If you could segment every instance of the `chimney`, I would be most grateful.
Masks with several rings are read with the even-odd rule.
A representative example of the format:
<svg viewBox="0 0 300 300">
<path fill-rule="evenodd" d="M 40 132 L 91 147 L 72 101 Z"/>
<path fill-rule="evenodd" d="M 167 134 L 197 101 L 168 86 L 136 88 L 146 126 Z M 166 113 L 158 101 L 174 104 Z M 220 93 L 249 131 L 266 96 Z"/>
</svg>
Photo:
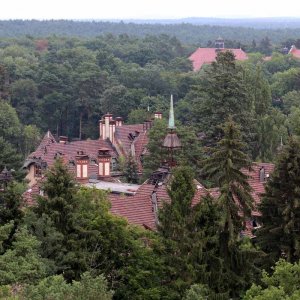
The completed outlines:
<svg viewBox="0 0 300 300">
<path fill-rule="evenodd" d="M 259 171 L 259 180 L 260 182 L 264 182 L 266 178 L 265 169 L 264 167 L 261 167 Z"/>
<path fill-rule="evenodd" d="M 99 121 L 99 139 L 103 139 L 103 119 L 102 119 L 100 120 Z"/>
<path fill-rule="evenodd" d="M 123 125 L 123 118 L 121 117 L 116 117 L 115 122 L 116 120 L 116 126 L 119 127 Z"/>
<path fill-rule="evenodd" d="M 66 136 L 59 136 L 59 143 L 64 144 L 66 144 L 68 141 L 68 137 Z"/>
<path fill-rule="evenodd" d="M 152 125 L 152 120 L 145 120 L 143 124 L 143 131 L 147 131 L 147 130 L 151 129 Z"/>
<path fill-rule="evenodd" d="M 111 119 L 109 123 L 109 139 L 112 143 L 113 145 L 114 143 L 114 138 L 116 125 L 116 121 L 115 121 Z"/>
<path fill-rule="evenodd" d="M 112 115 L 108 113 L 104 116 L 105 129 L 104 127 L 105 134 L 105 138 L 103 139 L 106 139 L 110 137 L 110 121 L 112 117 Z"/>
<path fill-rule="evenodd" d="M 155 112 L 154 114 L 154 118 L 157 119 L 162 119 L 162 113 L 160 112 Z"/>
</svg>

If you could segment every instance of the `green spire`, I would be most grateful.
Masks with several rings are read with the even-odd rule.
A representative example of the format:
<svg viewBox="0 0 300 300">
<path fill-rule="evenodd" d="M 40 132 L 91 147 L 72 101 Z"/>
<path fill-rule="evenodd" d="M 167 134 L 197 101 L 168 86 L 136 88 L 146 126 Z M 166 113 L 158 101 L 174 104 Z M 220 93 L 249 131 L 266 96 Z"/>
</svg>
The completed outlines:
<svg viewBox="0 0 300 300">
<path fill-rule="evenodd" d="M 169 116 L 168 129 L 175 129 L 175 120 L 174 115 L 173 100 L 173 95 L 171 95 L 170 104 L 170 111 Z"/>
</svg>

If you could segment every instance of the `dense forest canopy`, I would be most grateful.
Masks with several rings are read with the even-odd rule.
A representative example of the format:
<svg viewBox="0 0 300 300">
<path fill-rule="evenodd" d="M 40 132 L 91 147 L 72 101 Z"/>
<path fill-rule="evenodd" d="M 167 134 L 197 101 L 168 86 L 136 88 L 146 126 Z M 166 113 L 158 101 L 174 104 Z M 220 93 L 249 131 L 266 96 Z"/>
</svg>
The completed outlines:
<svg viewBox="0 0 300 300">
<path fill-rule="evenodd" d="M 273 28 L 269 28 L 262 26 L 262 28 L 255 28 L 254 22 L 248 24 L 248 26 L 234 26 L 229 22 L 216 22 L 209 25 L 194 22 L 193 24 L 188 20 L 178 24 L 140 24 L 123 22 L 99 21 L 83 21 L 61 20 L 49 20 L 45 21 L 31 20 L 10 20 L 8 21 L 0 21 L 0 37 L 21 37 L 27 35 L 34 37 L 43 37 L 52 35 L 74 37 L 94 37 L 110 33 L 115 35 L 124 34 L 132 35 L 140 38 L 149 35 L 153 35 L 166 34 L 172 36 L 176 36 L 181 42 L 204 47 L 210 41 L 214 41 L 218 36 L 222 36 L 226 40 L 234 40 L 244 44 L 249 44 L 254 40 L 259 41 L 266 37 L 270 38 L 274 44 L 280 44 L 288 39 L 294 39 L 299 38 L 299 34 L 300 22 L 291 22 L 292 26 L 286 26 L 279 22 Z"/>
</svg>

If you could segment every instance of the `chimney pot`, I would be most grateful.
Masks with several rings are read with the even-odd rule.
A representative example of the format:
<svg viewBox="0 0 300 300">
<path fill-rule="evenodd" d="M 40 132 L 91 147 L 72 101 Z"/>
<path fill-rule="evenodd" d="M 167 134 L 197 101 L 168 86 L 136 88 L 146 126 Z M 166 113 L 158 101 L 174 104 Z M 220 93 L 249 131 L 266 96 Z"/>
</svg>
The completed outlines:
<svg viewBox="0 0 300 300">
<path fill-rule="evenodd" d="M 59 136 L 59 143 L 64 144 L 66 144 L 68 141 L 68 137 L 66 136 Z"/>
</svg>

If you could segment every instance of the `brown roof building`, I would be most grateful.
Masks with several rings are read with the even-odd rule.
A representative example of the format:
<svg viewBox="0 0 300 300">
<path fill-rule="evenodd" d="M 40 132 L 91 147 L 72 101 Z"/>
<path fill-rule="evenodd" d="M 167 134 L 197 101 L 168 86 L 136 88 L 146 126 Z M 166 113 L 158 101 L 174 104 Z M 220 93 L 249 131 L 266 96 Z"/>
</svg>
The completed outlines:
<svg viewBox="0 0 300 300">
<path fill-rule="evenodd" d="M 24 194 L 25 202 L 29 205 L 33 205 L 35 195 L 41 194 L 40 184 L 44 179 L 43 172 L 52 165 L 57 157 L 62 157 L 69 168 L 75 175 L 78 182 L 86 186 L 109 191 L 108 197 L 111 203 L 111 212 L 127 219 L 130 224 L 140 225 L 148 229 L 155 230 L 158 223 L 158 211 L 164 201 L 171 201 L 168 192 L 168 184 L 170 177 L 170 168 L 176 163 L 172 158 L 169 162 L 167 167 L 161 167 L 142 185 L 114 182 L 113 177 L 121 175 L 113 166 L 112 160 L 117 160 L 119 156 L 131 154 L 139 161 L 140 171 L 142 171 L 141 157 L 145 154 L 148 140 L 147 131 L 151 127 L 150 123 L 134 125 L 124 125 L 120 118 L 113 119 L 112 115 L 106 114 L 99 123 L 100 139 L 70 142 L 64 137 L 57 142 L 50 132 L 46 134 L 36 151 L 29 156 L 24 165 L 29 170 L 28 177 L 30 181 L 30 187 Z M 254 163 L 251 170 L 243 170 L 249 177 L 248 181 L 253 190 L 252 195 L 255 202 L 255 206 L 251 218 L 246 221 L 244 234 L 253 237 L 252 229 L 259 226 L 256 219 L 260 214 L 256 207 L 260 203 L 261 195 L 265 190 L 264 186 L 274 168 L 274 164 L 264 163 Z M 194 179 L 196 191 L 191 205 L 197 205 L 207 194 L 217 199 L 220 191 L 216 188 L 207 189 L 200 183 Z M 176 133 L 172 97 L 171 100 L 169 127 L 169 133 Z M 177 145 L 167 145 L 174 150 L 180 146 L 180 141 L 176 139 Z M 157 118 L 162 118 L 160 113 Z"/>
<path fill-rule="evenodd" d="M 54 137 L 49 130 L 45 135 L 40 144 L 35 151 L 28 156 L 23 167 L 29 171 L 26 177 L 29 182 L 29 186 L 33 186 L 43 175 L 47 168 L 51 167 L 57 158 L 62 157 L 71 172 L 75 175 L 78 182 L 85 183 L 95 179 L 108 180 L 112 180 L 112 178 L 121 175 L 118 169 L 118 160 L 121 156 L 126 158 L 131 154 L 137 162 L 140 174 L 142 171 L 142 158 L 146 151 L 146 146 L 148 142 L 147 132 L 151 127 L 152 121 L 148 121 L 143 124 L 127 125 L 123 124 L 122 118 L 113 119 L 112 115 L 108 113 L 99 121 L 99 139 L 95 140 L 69 141 L 67 137 L 60 137 L 58 142 Z M 159 113 L 154 115 L 161 119 L 161 114 Z"/>
<path fill-rule="evenodd" d="M 217 56 L 218 52 L 223 51 L 221 52 L 230 51 L 235 55 L 235 59 L 240 61 L 247 60 L 248 58 L 247 54 L 241 49 L 237 49 L 225 48 L 224 45 L 224 41 L 222 38 L 218 38 L 215 42 L 215 47 L 213 48 L 199 48 L 189 56 L 189 60 L 192 62 L 193 66 L 193 71 L 199 71 L 204 64 L 210 64 L 215 61 Z"/>
<path fill-rule="evenodd" d="M 295 58 L 300 59 L 300 49 L 297 49 L 295 45 L 293 45 L 288 53 L 290 54 Z"/>
</svg>

